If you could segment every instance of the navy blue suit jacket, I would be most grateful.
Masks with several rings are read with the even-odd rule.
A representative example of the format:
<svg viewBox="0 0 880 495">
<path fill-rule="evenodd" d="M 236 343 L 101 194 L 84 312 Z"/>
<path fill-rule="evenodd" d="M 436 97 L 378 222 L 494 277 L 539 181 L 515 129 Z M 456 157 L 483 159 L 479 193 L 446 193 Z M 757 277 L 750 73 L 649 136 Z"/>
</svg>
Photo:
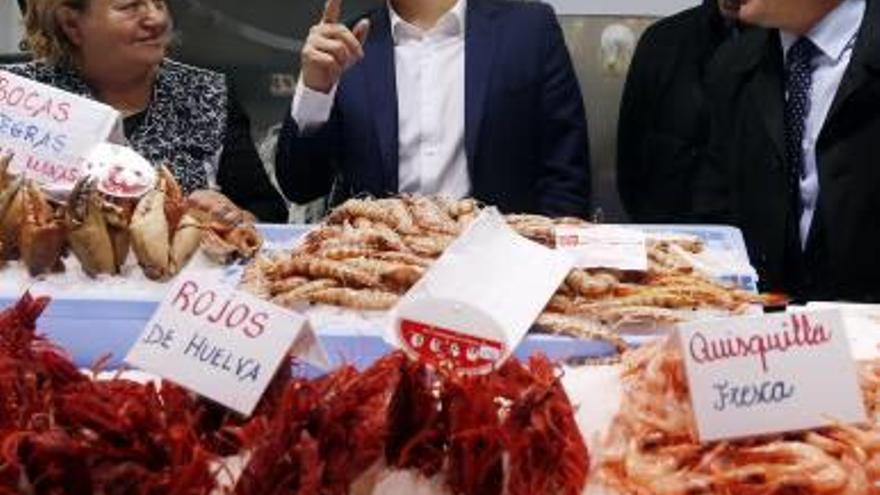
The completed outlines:
<svg viewBox="0 0 880 495">
<path fill-rule="evenodd" d="M 551 8 L 545 4 L 491 0 L 470 0 L 467 7 L 465 46 L 465 145 L 473 196 L 506 212 L 529 212 L 553 215 L 587 216 L 590 202 L 590 169 L 586 119 L 581 94 L 559 25 Z M 291 200 L 303 203 L 327 194 L 334 180 L 342 196 L 366 193 L 379 197 L 398 193 L 398 111 L 393 41 L 387 7 L 370 12 L 371 30 L 365 45 L 365 58 L 347 71 L 340 80 L 330 121 L 315 132 L 302 136 L 288 110 L 279 140 L 275 170 L 281 186 Z"/>
</svg>

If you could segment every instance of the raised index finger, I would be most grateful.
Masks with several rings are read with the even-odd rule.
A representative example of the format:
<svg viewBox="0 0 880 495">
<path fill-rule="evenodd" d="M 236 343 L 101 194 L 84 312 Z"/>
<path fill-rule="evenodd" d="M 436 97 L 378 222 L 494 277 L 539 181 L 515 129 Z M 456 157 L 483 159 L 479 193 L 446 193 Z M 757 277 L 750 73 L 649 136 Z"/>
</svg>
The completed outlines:
<svg viewBox="0 0 880 495">
<path fill-rule="evenodd" d="M 338 23 L 340 19 L 341 15 L 341 0 L 326 0 L 322 18 L 322 23 Z"/>
</svg>

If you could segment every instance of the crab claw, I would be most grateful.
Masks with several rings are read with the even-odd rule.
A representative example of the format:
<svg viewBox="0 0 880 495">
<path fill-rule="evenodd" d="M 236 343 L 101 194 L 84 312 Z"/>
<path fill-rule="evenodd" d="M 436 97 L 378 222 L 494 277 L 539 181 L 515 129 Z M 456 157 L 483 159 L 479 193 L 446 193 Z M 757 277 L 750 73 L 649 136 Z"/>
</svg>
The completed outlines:
<svg viewBox="0 0 880 495">
<path fill-rule="evenodd" d="M 107 224 L 107 228 L 113 248 L 117 269 L 120 269 L 127 259 L 131 243 L 130 239 L 131 237 L 129 227 L 134 208 L 137 205 L 129 200 L 106 200 L 102 203 L 103 213 Z"/>
<path fill-rule="evenodd" d="M 133 214 L 130 227 L 132 248 L 142 269 L 147 277 L 154 280 L 165 280 L 175 275 L 189 260 L 198 248 L 201 238 L 201 230 L 198 222 L 189 215 L 183 214 L 176 224 L 172 224 L 166 213 L 166 193 L 160 188 L 149 192 L 140 200 Z"/>
<path fill-rule="evenodd" d="M 202 237 L 202 229 L 200 224 L 195 218 L 188 214 L 184 214 L 171 240 L 171 258 L 169 264 L 172 271 L 171 275 L 178 273 L 189 261 L 199 248 Z"/>
<path fill-rule="evenodd" d="M 240 208 L 227 197 L 218 191 L 208 190 L 195 190 L 186 199 L 188 208 L 204 223 L 209 222 L 221 226 L 231 228 L 244 223 L 256 223 L 257 219 L 253 214 Z"/>
<path fill-rule="evenodd" d="M 170 257 L 169 230 L 168 220 L 165 214 L 165 195 L 159 190 L 152 190 L 143 197 L 138 204 L 133 214 L 130 226 L 132 248 L 141 267 L 148 278 L 155 280 L 165 278 L 168 268 L 168 261 Z"/>
<path fill-rule="evenodd" d="M 102 210 L 103 202 L 94 179 L 84 178 L 77 183 L 69 198 L 65 216 L 65 222 L 69 232 L 68 237 L 71 249 L 88 275 L 93 277 L 102 274 L 117 274 L 122 263 L 117 261 L 112 240 L 108 231 L 108 225 Z"/>
<path fill-rule="evenodd" d="M 0 258 L 7 260 L 17 259 L 19 255 L 19 240 L 24 215 L 22 187 L 24 181 L 20 178 L 2 177 L 0 179 L 5 185 L 0 192 L 0 243 L 2 247 L 0 251 Z M 5 168 L 0 172 L 0 176 L 5 176 Z"/>
<path fill-rule="evenodd" d="M 164 194 L 164 209 L 166 218 L 171 226 L 175 226 L 179 224 L 184 214 L 188 209 L 182 190 L 174 176 L 166 166 L 162 165 L 158 169 L 157 189 Z"/>
<path fill-rule="evenodd" d="M 216 263 L 227 264 L 239 258 L 247 259 L 253 257 L 262 245 L 263 239 L 253 224 L 257 220 L 252 214 L 239 208 L 230 200 L 219 192 L 207 190 L 199 190 L 190 194 L 187 200 L 191 213 L 200 221 L 205 232 L 202 243 L 203 252 Z"/>
<path fill-rule="evenodd" d="M 0 190 L 4 190 L 9 186 L 12 181 L 13 177 L 9 172 L 9 168 L 11 164 L 14 154 L 10 153 L 3 153 L 0 157 Z"/>
<path fill-rule="evenodd" d="M 53 271 L 62 271 L 64 267 L 61 258 L 65 246 L 66 236 L 64 224 L 49 204 L 41 190 L 31 181 L 27 181 L 22 188 L 23 202 L 23 207 L 25 215 L 21 231 L 20 248 L 21 256 L 31 275 L 36 276 Z"/>
<path fill-rule="evenodd" d="M 206 256 L 213 261 L 220 264 L 228 264 L 237 259 L 250 259 L 259 251 L 263 241 L 262 237 L 253 225 L 244 225 L 233 229 L 227 232 L 217 231 L 206 227 L 201 247 Z"/>
</svg>

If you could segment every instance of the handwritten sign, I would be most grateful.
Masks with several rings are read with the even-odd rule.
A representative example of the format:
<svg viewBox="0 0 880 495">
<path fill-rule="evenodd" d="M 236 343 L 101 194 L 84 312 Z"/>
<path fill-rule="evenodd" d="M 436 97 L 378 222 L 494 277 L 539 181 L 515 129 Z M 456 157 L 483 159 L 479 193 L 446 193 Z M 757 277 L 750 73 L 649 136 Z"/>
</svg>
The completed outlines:
<svg viewBox="0 0 880 495">
<path fill-rule="evenodd" d="M 401 300 L 392 313 L 393 331 L 390 340 L 416 358 L 434 365 L 452 367 L 462 372 L 473 374 L 487 372 L 510 356 L 547 303 L 572 268 L 573 259 L 566 254 L 545 247 L 520 236 L 509 227 L 497 210 L 488 209 L 453 243 Z"/>
<path fill-rule="evenodd" d="M 682 348 L 693 407 L 701 440 L 711 441 L 817 428 L 834 423 L 858 423 L 867 420 L 846 333 L 838 311 L 821 311 L 691 323 L 680 325 L 678 338 Z"/>
<path fill-rule="evenodd" d="M 647 257 L 646 234 L 642 231 L 611 225 L 591 225 L 587 226 L 569 225 L 560 225 L 555 228 L 555 237 L 557 249 L 566 251 L 576 257 L 575 265 L 579 268 L 606 268 L 623 270 L 642 271 L 647 271 Z"/>
<path fill-rule="evenodd" d="M 82 174 L 81 165 L 84 156 L 95 145 L 107 140 L 120 119 L 120 114 L 110 106 L 0 70 L 0 149 L 13 152 L 15 156 L 11 165 L 11 173 L 24 175 L 35 180 L 51 192 L 70 191 Z"/>
<path fill-rule="evenodd" d="M 194 277 L 180 276 L 127 356 L 125 362 L 175 382 L 245 415 L 251 414 L 286 354 L 290 351 L 326 362 L 309 325 L 302 317 L 250 295 L 220 284 L 205 285 Z"/>
</svg>

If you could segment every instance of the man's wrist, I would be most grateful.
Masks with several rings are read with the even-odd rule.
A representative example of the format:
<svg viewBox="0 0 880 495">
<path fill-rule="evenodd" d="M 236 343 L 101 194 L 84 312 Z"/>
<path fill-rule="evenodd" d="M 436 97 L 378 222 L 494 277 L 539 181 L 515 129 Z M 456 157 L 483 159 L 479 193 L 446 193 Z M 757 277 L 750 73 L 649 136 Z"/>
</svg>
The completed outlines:
<svg viewBox="0 0 880 495">
<path fill-rule="evenodd" d="M 333 86 L 328 93 L 321 92 L 308 87 L 304 83 L 302 77 L 300 77 L 296 87 L 291 108 L 291 116 L 297 124 L 301 131 L 313 130 L 325 124 L 329 119 L 333 107 L 337 85 Z"/>
</svg>

